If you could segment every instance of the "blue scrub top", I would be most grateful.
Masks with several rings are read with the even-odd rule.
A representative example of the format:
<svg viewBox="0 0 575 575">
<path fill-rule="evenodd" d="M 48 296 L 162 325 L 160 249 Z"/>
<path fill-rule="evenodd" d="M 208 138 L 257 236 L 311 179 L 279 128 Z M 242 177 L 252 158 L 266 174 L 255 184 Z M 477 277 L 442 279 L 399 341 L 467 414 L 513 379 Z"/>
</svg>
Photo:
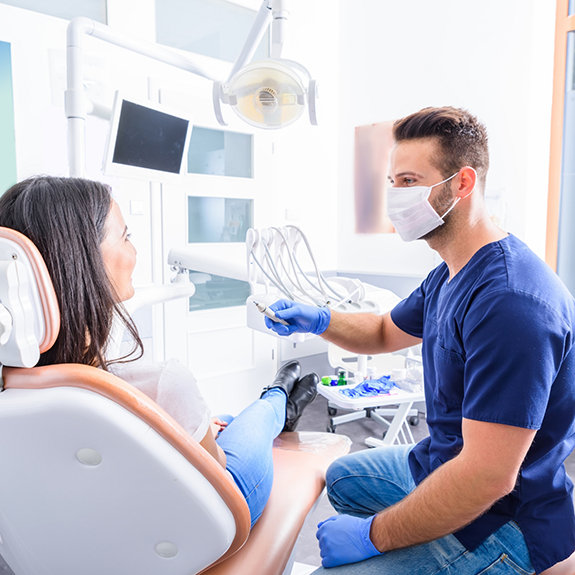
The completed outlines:
<svg viewBox="0 0 575 575">
<path fill-rule="evenodd" d="M 433 270 L 418 289 L 391 311 L 392 321 L 406 333 L 423 339 L 423 360 L 429 436 L 418 444 L 410 454 L 410 468 L 417 484 L 444 463 L 455 457 L 462 448 L 462 418 L 539 430 L 521 468 L 515 491 L 498 501 L 488 512 L 454 535 L 468 550 L 473 551 L 490 535 L 510 520 L 515 520 L 524 534 L 535 571 L 540 572 L 569 556 L 575 549 L 575 519 L 572 494 L 573 485 L 565 471 L 564 462 L 575 446 L 575 301 L 556 274 L 521 241 L 511 235 L 481 248 L 451 281 L 445 262 Z"/>
</svg>

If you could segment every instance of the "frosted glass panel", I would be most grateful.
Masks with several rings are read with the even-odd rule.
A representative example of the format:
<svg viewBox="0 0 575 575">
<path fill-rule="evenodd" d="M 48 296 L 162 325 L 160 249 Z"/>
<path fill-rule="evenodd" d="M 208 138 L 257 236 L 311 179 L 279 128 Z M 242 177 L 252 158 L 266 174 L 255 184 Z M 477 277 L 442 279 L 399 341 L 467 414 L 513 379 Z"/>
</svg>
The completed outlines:
<svg viewBox="0 0 575 575">
<path fill-rule="evenodd" d="M 569 32 L 568 37 L 564 115 L 561 185 L 561 195 L 559 229 L 557 272 L 570 291 L 575 295 L 575 251 L 573 247 L 575 243 L 575 227 L 573 223 L 575 219 L 575 32 Z"/>
<path fill-rule="evenodd" d="M 190 281 L 196 285 L 196 291 L 189 301 L 189 311 L 193 311 L 245 305 L 247 297 L 250 295 L 250 287 L 248 283 L 219 276 L 191 271 L 190 272 Z"/>
<path fill-rule="evenodd" d="M 243 199 L 204 197 L 189 197 L 188 198 L 188 243 L 201 243 L 244 242 L 246 238 L 246 232 L 252 226 L 253 200 Z"/>
<path fill-rule="evenodd" d="M 231 62 L 235 61 L 245 41 L 256 15 L 256 11 L 222 0 L 156 0 L 156 26 L 157 42 L 163 44 L 196 53 Z M 253 61 L 269 57 L 269 35 L 267 31 L 254 55 Z"/>
<path fill-rule="evenodd" d="M 570 16 L 574 14 L 575 14 L 575 0 L 569 0 L 569 14 Z"/>
<path fill-rule="evenodd" d="M 188 173 L 202 174 L 233 177 L 241 177 L 252 178 L 252 136 L 248 134 L 202 128 L 193 126 L 188 155 Z"/>
<path fill-rule="evenodd" d="M 78 16 L 84 16 L 105 24 L 107 22 L 106 7 L 106 0 L 0 0 L 0 3 L 5 4 L 65 19 L 70 20 Z"/>
</svg>

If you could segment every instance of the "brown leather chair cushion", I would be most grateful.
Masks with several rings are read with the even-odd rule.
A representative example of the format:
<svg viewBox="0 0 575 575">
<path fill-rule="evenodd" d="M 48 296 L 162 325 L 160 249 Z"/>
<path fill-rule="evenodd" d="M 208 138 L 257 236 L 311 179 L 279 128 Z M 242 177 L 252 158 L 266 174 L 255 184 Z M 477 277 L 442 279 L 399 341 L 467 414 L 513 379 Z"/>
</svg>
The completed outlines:
<svg viewBox="0 0 575 575">
<path fill-rule="evenodd" d="M 287 433 L 280 435 L 276 443 L 279 447 L 274 448 L 274 481 L 271 496 L 262 515 L 252 530 L 248 539 L 244 546 L 230 558 L 204 572 L 203 575 L 281 575 L 288 561 L 300 531 L 309 512 L 321 494 L 325 486 L 325 471 L 333 460 L 349 451 L 349 443 L 347 437 L 330 434 Z M 322 443 L 322 435 L 329 440 L 329 444 Z"/>
</svg>

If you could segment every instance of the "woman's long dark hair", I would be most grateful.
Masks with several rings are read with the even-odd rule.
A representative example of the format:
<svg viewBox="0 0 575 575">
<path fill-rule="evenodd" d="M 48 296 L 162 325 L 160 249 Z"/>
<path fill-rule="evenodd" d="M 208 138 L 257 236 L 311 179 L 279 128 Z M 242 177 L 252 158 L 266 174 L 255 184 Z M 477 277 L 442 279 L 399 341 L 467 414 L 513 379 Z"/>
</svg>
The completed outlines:
<svg viewBox="0 0 575 575">
<path fill-rule="evenodd" d="M 137 359 L 143 355 L 143 345 L 133 322 L 121 304 L 107 275 L 100 248 L 105 232 L 105 225 L 112 203 L 109 188 L 103 184 L 85 179 L 42 176 L 30 178 L 15 185 L 0 198 L 0 226 L 17 230 L 28 237 L 36 245 L 44 259 L 52 280 L 60 307 L 61 325 L 58 337 L 52 348 L 41 355 L 38 365 L 69 363 L 80 363 L 108 369 L 104 354 L 115 313 L 124 324 L 134 339 L 134 350 L 119 360 L 125 360 L 136 351 L 140 353 L 132 359 Z"/>
</svg>

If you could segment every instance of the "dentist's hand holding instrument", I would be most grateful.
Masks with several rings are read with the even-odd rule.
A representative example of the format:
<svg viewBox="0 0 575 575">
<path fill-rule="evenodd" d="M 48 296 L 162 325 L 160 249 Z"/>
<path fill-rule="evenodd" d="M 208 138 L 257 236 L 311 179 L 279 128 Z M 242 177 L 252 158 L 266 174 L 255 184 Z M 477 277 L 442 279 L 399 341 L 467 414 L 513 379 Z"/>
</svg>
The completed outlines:
<svg viewBox="0 0 575 575">
<path fill-rule="evenodd" d="M 284 336 L 288 336 L 294 333 L 311 333 L 317 335 L 321 334 L 328 328 L 331 318 L 331 312 L 329 308 L 312 306 L 298 303 L 285 299 L 281 299 L 267 308 L 275 313 L 276 322 L 266 316 L 265 321 L 267 327 L 279 335 Z M 277 320 L 283 320 L 287 325 L 278 322 Z"/>
<path fill-rule="evenodd" d="M 254 301 L 254 303 L 259 312 L 264 314 L 267 318 L 271 319 L 272 322 L 281 324 L 285 326 L 290 325 L 285 320 L 277 318 L 277 317 L 273 311 L 264 305 Z"/>
</svg>

